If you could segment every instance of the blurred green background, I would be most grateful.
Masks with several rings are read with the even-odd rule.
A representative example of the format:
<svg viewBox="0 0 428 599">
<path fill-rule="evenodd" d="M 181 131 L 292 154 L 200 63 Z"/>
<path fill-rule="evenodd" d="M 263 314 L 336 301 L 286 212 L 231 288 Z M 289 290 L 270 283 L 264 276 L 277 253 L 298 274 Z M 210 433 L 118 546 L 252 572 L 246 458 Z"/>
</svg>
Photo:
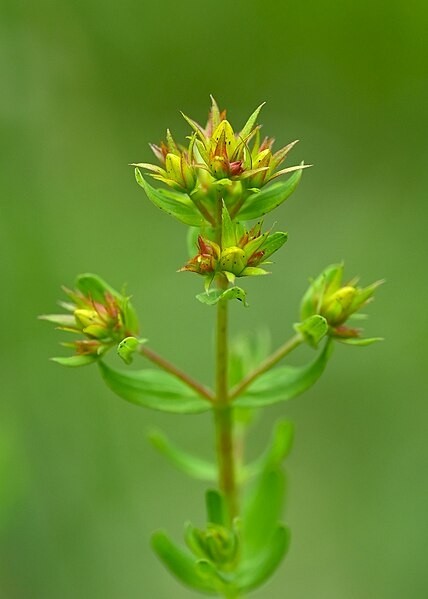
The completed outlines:
<svg viewBox="0 0 428 599">
<path fill-rule="evenodd" d="M 251 437 L 249 454 L 257 454 L 276 416 L 287 414 L 296 426 L 296 440 L 289 466 L 289 495 L 286 518 L 294 533 L 290 553 L 276 578 L 253 597 L 308 599 L 422 599 L 428 596 L 427 551 L 426 334 L 426 182 L 422 174 L 428 158 L 427 3 L 414 0 L 271 2 L 149 2 L 85 0 L 27 2 L 3 0 L 0 9 L 0 112 L 1 134 L 0 273 L 1 277 L 0 534 L 0 597 L 6 599 L 188 598 L 193 592 L 178 586 L 149 551 L 150 531 L 164 526 L 178 539 L 186 518 L 202 525 L 204 485 L 185 480 L 148 447 L 144 433 L 150 425 L 160 426 L 188 448 L 209 456 L 212 431 L 210 418 L 168 416 L 142 410 L 116 399 L 102 384 L 95 368 L 65 370 L 47 360 L 57 353 L 61 335 L 35 317 L 55 310 L 61 284 L 71 285 L 77 272 L 95 271 L 117 286 L 127 281 L 152 346 L 209 383 L 211 379 L 213 310 L 193 299 L 202 282 L 196 276 L 175 273 L 186 258 L 183 227 L 152 207 L 136 183 L 128 163 L 152 159 L 147 143 L 161 140 L 168 125 L 179 138 L 188 133 L 178 109 L 204 122 L 212 92 L 237 128 L 261 101 L 268 101 L 261 118 L 265 132 L 276 136 L 278 147 L 296 138 L 301 139 L 289 163 L 314 162 L 294 196 L 274 214 L 279 228 L 289 230 L 290 242 L 277 257 L 271 278 L 246 282 L 251 308 L 233 307 L 234 330 L 256 329 L 267 323 L 276 346 L 288 335 L 308 278 L 332 262 L 345 259 L 348 275 L 361 274 L 363 284 L 384 277 L 388 279 L 371 308 L 366 334 L 385 336 L 386 342 L 365 349 L 339 346 L 323 380 L 305 396 L 267 411 Z"/>
</svg>

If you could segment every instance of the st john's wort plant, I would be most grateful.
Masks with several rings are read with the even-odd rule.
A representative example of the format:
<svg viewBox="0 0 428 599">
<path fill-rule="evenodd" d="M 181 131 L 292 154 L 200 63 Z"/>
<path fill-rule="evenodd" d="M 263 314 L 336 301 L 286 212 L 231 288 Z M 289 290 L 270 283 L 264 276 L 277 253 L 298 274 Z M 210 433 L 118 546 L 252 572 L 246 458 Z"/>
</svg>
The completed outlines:
<svg viewBox="0 0 428 599">
<path fill-rule="evenodd" d="M 305 164 L 284 166 L 296 141 L 274 150 L 274 138 L 261 136 L 261 128 L 257 122 L 262 105 L 255 110 L 241 129 L 235 131 L 213 98 L 208 120 L 204 127 L 183 114 L 191 130 L 185 144 L 179 144 L 168 129 L 165 141 L 151 146 L 157 163 L 134 163 L 136 180 L 152 203 L 186 227 L 190 259 L 178 267 L 179 272 L 199 274 L 202 285 L 196 299 L 208 306 L 216 306 L 215 388 L 196 380 L 150 348 L 146 340 L 141 338 L 137 316 L 128 295 L 117 291 L 97 275 L 86 274 L 78 276 L 75 289 L 64 289 L 66 300 L 61 302 L 64 313 L 42 316 L 70 335 L 64 345 L 72 350 L 72 355 L 53 359 L 61 364 L 71 366 L 96 364 L 105 383 L 118 396 L 140 406 L 166 412 L 192 414 L 210 411 L 215 422 L 217 463 L 210 463 L 179 448 L 160 431 L 153 431 L 149 438 L 154 447 L 187 475 L 205 481 L 209 487 L 206 494 L 206 522 L 199 526 L 187 521 L 184 530 L 184 546 L 176 545 L 164 531 L 154 532 L 151 545 L 165 565 L 180 581 L 199 592 L 223 596 L 230 599 L 240 597 L 263 584 L 274 573 L 287 551 L 290 538 L 289 528 L 281 522 L 285 491 L 283 463 L 291 448 L 294 427 L 284 419 L 276 423 L 264 453 L 255 462 L 243 463 L 238 450 L 237 435 L 241 446 L 255 414 L 264 407 L 296 397 L 314 385 L 324 371 L 336 342 L 352 345 L 369 345 L 379 338 L 362 338 L 362 330 L 352 325 L 357 313 L 370 302 L 379 282 L 361 288 L 356 278 L 344 281 L 344 264 L 330 265 L 312 281 L 302 299 L 299 318 L 289 339 L 270 354 L 263 336 L 242 338 L 230 343 L 228 333 L 228 304 L 236 300 L 247 306 L 247 293 L 241 285 L 245 277 L 262 276 L 266 285 L 272 256 L 287 243 L 287 233 L 266 228 L 262 218 L 285 202 L 298 186 Z M 104 357 L 110 349 L 115 349 L 126 364 L 130 364 L 135 356 L 143 357 L 157 367 L 135 371 L 116 369 L 106 363 Z M 290 353 L 305 342 L 314 349 L 315 357 L 303 366 L 277 365 Z"/>
</svg>

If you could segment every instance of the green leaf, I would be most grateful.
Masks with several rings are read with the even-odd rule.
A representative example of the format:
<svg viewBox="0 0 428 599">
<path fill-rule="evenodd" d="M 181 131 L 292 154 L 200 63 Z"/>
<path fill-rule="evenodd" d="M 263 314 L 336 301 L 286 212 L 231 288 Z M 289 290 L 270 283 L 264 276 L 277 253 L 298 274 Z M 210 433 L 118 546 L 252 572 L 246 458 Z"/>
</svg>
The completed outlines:
<svg viewBox="0 0 428 599">
<path fill-rule="evenodd" d="M 76 355 L 68 357 L 57 357 L 51 358 L 51 360 L 61 365 L 70 367 L 74 367 L 85 366 L 94 363 L 98 358 L 97 356 L 87 355 Z"/>
<path fill-rule="evenodd" d="M 199 559 L 196 564 L 197 570 L 209 583 L 216 592 L 228 598 L 233 598 L 237 597 L 237 591 L 234 585 L 218 570 L 214 564 L 206 559 Z"/>
<path fill-rule="evenodd" d="M 152 202 L 156 206 L 186 225 L 199 227 L 203 225 L 205 221 L 197 209 L 186 194 L 169 190 L 161 189 L 157 189 L 149 185 L 142 175 L 139 169 L 136 167 L 135 172 L 136 181 L 145 191 L 147 196 Z"/>
<path fill-rule="evenodd" d="M 161 370 L 147 369 L 136 371 L 119 371 L 109 367 L 100 360 L 99 364 L 102 376 L 109 388 L 120 397 L 134 404 L 153 409 L 173 413 L 201 413 L 210 409 L 210 404 L 184 383 L 170 374 Z"/>
<path fill-rule="evenodd" d="M 149 433 L 148 437 L 152 445 L 177 468 L 194 479 L 211 482 L 217 481 L 217 469 L 215 464 L 211 463 L 183 450 L 175 445 L 161 432 L 157 430 L 153 430 Z"/>
<path fill-rule="evenodd" d="M 198 252 L 198 248 L 197 244 L 200 233 L 200 229 L 196 227 L 189 227 L 187 231 L 186 240 L 187 249 L 189 258 L 193 258 L 196 254 Z"/>
<path fill-rule="evenodd" d="M 252 194 L 245 202 L 243 206 L 236 217 L 240 220 L 249 220 L 257 218 L 272 211 L 285 201 L 293 193 L 301 179 L 302 171 L 298 170 L 290 178 L 283 182 L 275 183 L 264 188 L 257 193 Z"/>
<path fill-rule="evenodd" d="M 206 558 L 206 552 L 204 548 L 201 543 L 201 539 L 200 530 L 196 529 L 190 522 L 186 522 L 184 529 L 184 539 L 187 546 L 190 550 L 192 554 L 200 559 Z"/>
<path fill-rule="evenodd" d="M 215 590 L 210 583 L 208 578 L 201 574 L 197 566 L 197 562 L 180 548 L 175 545 L 163 531 L 158 531 L 152 535 L 152 547 L 158 556 L 171 573 L 183 583 L 188 586 L 202 592 L 213 593 Z"/>
<path fill-rule="evenodd" d="M 254 126 L 256 123 L 260 111 L 265 104 L 265 102 L 264 102 L 256 108 L 256 109 L 250 116 L 240 133 L 240 137 L 245 141 L 248 136 L 252 131 Z"/>
<path fill-rule="evenodd" d="M 244 507 L 242 529 L 244 558 L 252 558 L 258 555 L 271 541 L 276 529 L 282 513 L 285 488 L 285 477 L 282 471 L 278 468 L 264 471 L 256 482 L 251 491 Z"/>
<path fill-rule="evenodd" d="M 296 331 L 301 333 L 309 345 L 316 348 L 321 339 L 328 333 L 329 327 L 327 321 L 323 316 L 319 315 L 313 315 L 308 318 L 300 323 L 296 323 L 294 327 Z"/>
<path fill-rule="evenodd" d="M 41 320 L 44 320 L 60 326 L 61 327 L 74 328 L 76 327 L 76 323 L 74 315 L 70 314 L 49 314 L 45 315 L 41 315 L 37 317 Z"/>
<path fill-rule="evenodd" d="M 384 339 L 380 337 L 370 338 L 350 338 L 346 339 L 338 337 L 334 338 L 342 343 L 349 345 L 358 346 L 367 346 L 377 342 L 383 341 Z"/>
<path fill-rule="evenodd" d="M 263 257 L 263 261 L 267 260 L 270 256 L 283 246 L 288 240 L 288 233 L 284 232 L 275 232 L 267 237 L 266 241 L 263 244 L 261 248 L 264 253 Z"/>
<path fill-rule="evenodd" d="M 294 427 L 292 423 L 286 420 L 281 420 L 276 423 L 269 445 L 264 453 L 255 461 L 244 467 L 243 474 L 243 479 L 247 480 L 259 475 L 264 471 L 279 468 L 285 459 L 290 453 L 293 441 L 294 433 Z"/>
<path fill-rule="evenodd" d="M 181 113 L 183 117 L 191 127 L 199 136 L 204 145 L 206 145 L 207 140 L 206 139 L 205 133 L 202 127 L 192 119 L 190 118 L 182 112 Z"/>
<path fill-rule="evenodd" d="M 124 297 L 98 275 L 91 273 L 85 273 L 77 276 L 76 283 L 77 289 L 85 296 L 90 297 L 97 302 L 104 303 L 105 299 L 105 293 L 108 293 L 114 297 L 120 299 Z"/>
<path fill-rule="evenodd" d="M 262 268 L 258 267 L 245 267 L 240 276 L 257 276 L 270 274 L 270 273 Z"/>
<path fill-rule="evenodd" d="M 206 491 L 206 501 L 207 517 L 208 521 L 212 524 L 217 524 L 223 526 L 228 526 L 228 517 L 226 504 L 223 495 L 219 491 L 213 489 Z"/>
<path fill-rule="evenodd" d="M 133 359 L 133 355 L 138 348 L 140 344 L 140 342 L 137 338 L 133 337 L 127 337 L 120 342 L 117 348 L 117 352 L 120 358 L 128 365 L 132 363 Z"/>
<path fill-rule="evenodd" d="M 228 248 L 234 246 L 237 244 L 234 227 L 227 208 L 223 201 L 222 214 L 222 248 Z"/>
<path fill-rule="evenodd" d="M 288 528 L 282 525 L 278 525 L 268 545 L 266 545 L 258 556 L 251 560 L 244 562 L 238 577 L 237 583 L 240 590 L 246 592 L 259 587 L 271 577 L 280 564 L 288 549 L 290 541 L 290 533 Z"/>
<path fill-rule="evenodd" d="M 323 372 L 332 353 L 333 344 L 327 341 L 326 345 L 316 358 L 310 364 L 298 367 L 292 366 L 286 366 L 275 368 L 263 374 L 251 384 L 235 402 L 236 407 L 244 407 L 259 408 L 294 398 L 311 387 L 319 378 Z"/>
<path fill-rule="evenodd" d="M 131 332 L 138 333 L 139 329 L 139 322 L 137 314 L 133 306 L 130 301 L 130 297 L 122 296 L 120 303 L 123 315 L 124 320 L 124 324 L 127 331 Z"/>
<path fill-rule="evenodd" d="M 196 298 L 202 303 L 209 305 L 213 305 L 217 304 L 219 300 L 231 300 L 236 299 L 242 302 L 246 308 L 248 305 L 246 298 L 246 292 L 240 287 L 235 286 L 226 290 L 218 289 L 214 289 L 210 291 L 197 295 Z"/>
</svg>

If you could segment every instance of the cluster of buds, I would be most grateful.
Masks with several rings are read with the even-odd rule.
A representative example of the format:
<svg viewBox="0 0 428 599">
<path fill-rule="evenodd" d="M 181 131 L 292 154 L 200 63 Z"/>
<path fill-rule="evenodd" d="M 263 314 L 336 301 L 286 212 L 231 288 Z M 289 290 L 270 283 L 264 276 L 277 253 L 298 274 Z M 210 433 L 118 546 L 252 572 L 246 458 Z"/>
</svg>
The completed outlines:
<svg viewBox="0 0 428 599">
<path fill-rule="evenodd" d="M 72 348 L 76 354 L 69 358 L 56 358 L 62 363 L 72 365 L 82 365 L 92 362 L 112 347 L 117 346 L 124 338 L 136 335 L 138 331 L 138 322 L 134 309 L 130 303 L 129 298 L 119 293 L 100 278 L 95 275 L 88 274 L 78 277 L 76 290 L 64 289 L 69 301 L 59 303 L 69 313 L 44 315 L 40 318 L 56 324 L 60 330 L 66 331 L 81 336 L 78 340 L 62 343 L 63 346 Z"/>
<path fill-rule="evenodd" d="M 226 111 L 220 112 L 214 99 L 212 97 L 212 105 L 207 126 L 203 128 L 193 120 L 185 117 L 194 130 L 197 137 L 194 146 L 194 154 L 197 161 L 196 166 L 209 172 L 214 179 L 218 180 L 227 179 L 244 181 L 247 187 L 258 189 L 270 181 L 283 174 L 304 168 L 301 166 L 293 166 L 277 171 L 278 167 L 282 164 L 288 153 L 297 142 L 297 140 L 289 144 L 277 152 L 271 153 L 275 139 L 266 137 L 261 142 L 260 131 L 260 126 L 256 124 L 259 113 L 264 104 L 260 105 L 249 118 L 241 131 L 235 133 L 230 123 L 226 119 Z"/>
<path fill-rule="evenodd" d="M 336 264 L 328 267 L 313 281 L 302 299 L 300 314 L 302 322 L 316 314 L 325 318 L 329 327 L 329 335 L 343 341 L 355 344 L 365 344 L 379 339 L 361 339 L 361 329 L 349 326 L 347 322 L 350 317 L 365 317 L 361 314 L 356 316 L 356 312 L 373 300 L 373 295 L 375 291 L 384 281 L 378 281 L 364 288 L 357 287 L 358 279 L 355 278 L 343 285 L 343 264 Z"/>
<path fill-rule="evenodd" d="M 140 163 L 133 165 L 144 168 L 150 171 L 152 177 L 179 191 L 190 193 L 194 190 L 197 179 L 197 173 L 193 159 L 193 145 L 195 140 L 195 136 L 192 138 L 188 149 L 178 145 L 174 140 L 169 128 L 166 135 L 166 142 L 161 142 L 160 146 L 150 143 L 150 147 L 161 164 L 161 166 L 147 163 Z"/>
<path fill-rule="evenodd" d="M 198 559 L 206 559 L 221 569 L 226 571 L 233 568 L 237 561 L 239 556 L 239 541 L 237 532 L 219 524 L 212 524 L 210 522 L 205 530 L 195 528 L 189 524 L 186 529 L 185 539 L 189 548 Z"/>
<path fill-rule="evenodd" d="M 201 189 L 205 189 L 218 180 L 240 181 L 245 187 L 258 189 L 270 181 L 283 174 L 301 169 L 308 165 L 294 166 L 278 170 L 296 141 L 273 153 L 272 148 L 275 139 L 267 137 L 261 140 L 260 127 L 256 122 L 263 104 L 256 109 L 239 132 L 235 132 L 226 117 L 226 110 L 220 111 L 215 99 L 211 97 L 212 103 L 207 124 L 204 128 L 195 121 L 183 114 L 194 132 L 189 138 L 189 143 L 187 148 L 176 143 L 168 129 L 165 142 L 158 145 L 151 144 L 152 149 L 161 166 L 147 163 L 136 163 L 132 165 L 149 170 L 151 176 L 171 187 L 189 194 L 196 193 Z"/>
<path fill-rule="evenodd" d="M 267 232 L 262 234 L 261 223 L 258 223 L 247 232 L 240 223 L 232 223 L 229 219 L 227 227 L 223 226 L 221 245 L 209 239 L 199 235 L 197 243 L 198 253 L 180 270 L 193 272 L 206 276 L 210 281 L 218 274 L 223 273 L 229 282 L 233 283 L 236 277 L 264 275 L 268 272 L 259 266 L 266 264 L 267 259 L 287 241 L 287 234 L 280 232 L 273 233 Z M 223 222 L 228 217 L 227 210 L 223 209 Z"/>
</svg>

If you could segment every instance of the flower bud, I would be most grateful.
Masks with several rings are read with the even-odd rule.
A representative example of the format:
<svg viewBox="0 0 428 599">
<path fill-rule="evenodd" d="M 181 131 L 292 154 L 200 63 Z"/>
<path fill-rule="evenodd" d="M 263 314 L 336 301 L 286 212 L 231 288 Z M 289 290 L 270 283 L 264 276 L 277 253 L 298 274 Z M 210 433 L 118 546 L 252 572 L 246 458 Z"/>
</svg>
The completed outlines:
<svg viewBox="0 0 428 599">
<path fill-rule="evenodd" d="M 274 138 L 266 137 L 261 143 L 260 130 L 257 120 L 263 104 L 258 107 L 250 116 L 242 129 L 235 131 L 226 117 L 226 111 L 221 111 L 212 97 L 212 104 L 207 123 L 205 127 L 183 114 L 183 116 L 194 132 L 186 145 L 177 144 L 168 129 L 166 135 L 166 140 L 158 145 L 150 144 L 159 164 L 139 162 L 131 165 L 147 169 L 153 178 L 178 191 L 188 194 L 203 218 L 214 227 L 219 224 L 213 204 L 218 197 L 222 198 L 227 206 L 232 209 L 233 219 L 243 209 L 246 202 L 256 191 L 280 175 L 294 171 L 299 171 L 311 165 L 302 164 L 278 170 L 296 141 L 273 153 Z M 284 190 L 286 197 L 291 194 L 298 182 L 298 178 Z M 201 202 L 198 198 L 201 193 L 208 198 L 208 202 Z M 137 176 L 139 183 L 151 197 L 147 187 L 142 184 Z M 169 197 L 169 200 L 180 202 L 179 197 L 173 198 Z M 265 213 L 262 207 L 256 216 Z M 257 209 L 253 206 L 252 211 Z"/>
<path fill-rule="evenodd" d="M 220 266 L 221 270 L 230 272 L 237 276 L 242 272 L 247 265 L 247 258 L 244 250 L 238 247 L 230 247 L 223 250 L 221 254 L 220 262 Z"/>
<path fill-rule="evenodd" d="M 357 294 L 357 291 L 354 287 L 346 286 L 341 288 L 326 298 L 322 305 L 322 313 L 331 326 L 343 323 L 347 318 L 349 314 L 349 309 L 353 301 Z"/>
<path fill-rule="evenodd" d="M 300 315 L 302 322 L 317 314 L 325 318 L 329 327 L 329 334 L 340 339 L 354 339 L 360 337 L 361 331 L 345 324 L 354 313 L 373 299 L 374 290 L 383 282 L 379 281 L 365 288 L 356 287 L 356 278 L 346 285 L 342 285 L 343 269 L 343 264 L 336 264 L 328 267 L 311 283 L 301 302 Z"/>
<path fill-rule="evenodd" d="M 83 309 L 75 309 L 74 314 L 76 320 L 77 326 L 83 329 L 89 326 L 93 325 L 97 322 L 100 322 L 98 314 L 95 310 Z"/>
<path fill-rule="evenodd" d="M 96 275 L 81 275 L 77 281 L 77 290 L 65 290 L 71 302 L 62 304 L 71 314 L 48 315 L 40 317 L 56 324 L 63 330 L 83 335 L 83 339 L 64 344 L 73 348 L 78 356 L 91 356 L 95 359 L 120 342 L 125 338 L 138 334 L 138 322 L 128 297 L 124 296 L 116 291 Z M 61 359 L 61 363 L 67 363 L 67 359 Z"/>
<path fill-rule="evenodd" d="M 198 558 L 207 559 L 216 565 L 223 569 L 228 569 L 228 567 L 232 567 L 238 557 L 239 543 L 236 532 L 218 524 L 211 524 L 210 522 L 205 530 L 194 528 L 189 525 L 186 534 L 186 541 L 189 547 Z"/>
</svg>

